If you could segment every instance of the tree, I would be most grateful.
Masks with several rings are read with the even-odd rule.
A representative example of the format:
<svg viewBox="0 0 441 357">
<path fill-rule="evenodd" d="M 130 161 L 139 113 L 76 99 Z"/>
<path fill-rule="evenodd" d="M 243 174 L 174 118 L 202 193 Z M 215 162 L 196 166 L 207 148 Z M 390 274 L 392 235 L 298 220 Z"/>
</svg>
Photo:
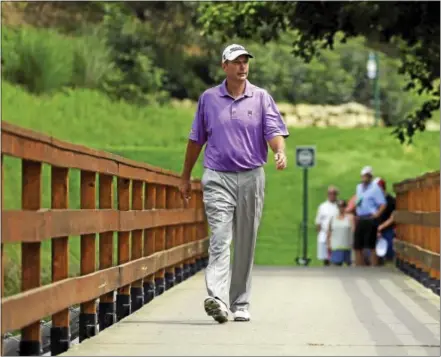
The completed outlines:
<svg viewBox="0 0 441 357">
<path fill-rule="evenodd" d="M 200 16 L 199 21 L 207 35 L 219 36 L 224 40 L 237 36 L 246 39 L 255 39 L 265 43 L 279 38 L 280 34 L 291 30 L 297 34 L 293 38 L 293 54 L 308 62 L 324 48 L 332 49 L 338 34 L 343 33 L 342 42 L 352 37 L 363 36 L 368 40 L 368 45 L 381 51 L 399 54 L 402 64 L 399 71 L 409 77 L 409 82 L 405 89 L 416 88 L 420 94 L 425 93 L 430 95 L 430 99 L 426 100 L 417 111 L 397 124 L 394 133 L 402 144 L 407 139 L 411 142 L 416 130 L 424 131 L 426 121 L 430 118 L 433 111 L 439 108 L 440 89 L 439 84 L 440 70 L 439 66 L 440 18 L 440 2 L 333 2 L 329 1 L 311 2 L 271 2 L 252 1 L 248 2 L 227 2 L 201 3 L 198 9 Z"/>
</svg>

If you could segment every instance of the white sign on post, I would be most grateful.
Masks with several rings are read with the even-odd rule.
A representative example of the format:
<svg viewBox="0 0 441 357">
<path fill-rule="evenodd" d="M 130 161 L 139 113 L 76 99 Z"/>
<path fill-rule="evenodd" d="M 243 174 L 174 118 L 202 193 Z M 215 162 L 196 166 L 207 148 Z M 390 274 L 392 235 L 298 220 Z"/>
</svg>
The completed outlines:
<svg viewBox="0 0 441 357">
<path fill-rule="evenodd" d="M 297 146 L 296 149 L 296 164 L 298 167 L 305 168 L 310 168 L 315 166 L 316 156 L 316 151 L 315 146 Z"/>
</svg>

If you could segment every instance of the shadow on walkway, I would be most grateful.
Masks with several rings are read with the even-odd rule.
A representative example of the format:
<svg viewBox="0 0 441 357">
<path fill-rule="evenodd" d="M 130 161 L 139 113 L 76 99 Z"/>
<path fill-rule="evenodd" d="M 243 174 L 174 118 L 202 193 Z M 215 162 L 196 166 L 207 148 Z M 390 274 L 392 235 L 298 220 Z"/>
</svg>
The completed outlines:
<svg viewBox="0 0 441 357">
<path fill-rule="evenodd" d="M 185 320 L 181 321 L 173 320 L 158 320 L 154 321 L 150 320 L 146 321 L 147 320 L 130 320 L 124 321 L 124 320 L 118 323 L 121 324 L 143 324 L 164 325 L 181 325 L 206 326 L 210 326 L 214 324 L 219 324 L 215 321 L 191 321 Z"/>
</svg>

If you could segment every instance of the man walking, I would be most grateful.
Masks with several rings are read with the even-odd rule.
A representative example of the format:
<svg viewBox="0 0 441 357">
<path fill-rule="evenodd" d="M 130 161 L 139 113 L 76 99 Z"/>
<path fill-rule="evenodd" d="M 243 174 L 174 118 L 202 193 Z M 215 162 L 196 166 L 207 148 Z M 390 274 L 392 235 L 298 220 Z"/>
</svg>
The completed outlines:
<svg viewBox="0 0 441 357">
<path fill-rule="evenodd" d="M 371 261 L 370 264 L 374 266 L 378 265 L 378 261 L 375 249 L 377 238 L 378 221 L 386 206 L 386 201 L 383 193 L 380 188 L 373 180 L 373 172 L 371 166 L 366 166 L 361 171 L 361 183 L 356 186 L 356 210 L 357 222 L 354 235 L 354 247 L 356 258 L 356 265 L 364 265 L 363 249 L 369 249 Z"/>
<path fill-rule="evenodd" d="M 181 192 L 185 200 L 189 200 L 191 189 L 190 182 L 192 170 L 205 143 L 204 170 L 202 181 L 205 210 L 211 233 L 209 249 L 209 258 L 205 280 L 209 297 L 205 299 L 204 306 L 206 313 L 220 323 L 228 322 L 228 302 L 235 321 L 250 321 L 249 311 L 251 282 L 251 276 L 256 240 L 263 207 L 265 183 L 265 175 L 263 167 L 267 160 L 268 143 L 274 153 L 276 168 L 283 171 L 287 164 L 284 139 L 290 135 L 273 99 L 267 91 L 251 84 L 247 79 L 249 67 L 248 60 L 254 57 L 242 46 L 233 44 L 225 48 L 222 57 L 222 66 L 227 78 L 219 85 L 205 91 L 199 98 L 197 110 L 191 130 L 187 146 L 184 166 L 182 174 Z M 231 241 L 235 244 L 230 287 L 228 286 Z"/>
</svg>

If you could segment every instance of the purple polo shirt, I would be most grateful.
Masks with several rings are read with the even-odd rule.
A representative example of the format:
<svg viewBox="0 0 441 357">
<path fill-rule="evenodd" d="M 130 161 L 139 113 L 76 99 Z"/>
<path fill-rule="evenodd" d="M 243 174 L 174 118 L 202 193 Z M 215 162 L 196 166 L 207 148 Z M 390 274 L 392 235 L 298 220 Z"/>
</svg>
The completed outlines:
<svg viewBox="0 0 441 357">
<path fill-rule="evenodd" d="M 272 97 L 266 90 L 253 85 L 247 81 L 244 94 L 236 99 L 230 96 L 226 88 L 226 80 L 222 84 L 207 90 L 200 96 L 189 139 L 201 145 L 206 144 L 204 159 L 204 167 L 215 170 L 236 172 L 249 170 L 262 166 L 267 162 L 268 150 L 267 141 L 278 135 L 285 137 L 289 136 L 288 130 Z"/>
</svg>

